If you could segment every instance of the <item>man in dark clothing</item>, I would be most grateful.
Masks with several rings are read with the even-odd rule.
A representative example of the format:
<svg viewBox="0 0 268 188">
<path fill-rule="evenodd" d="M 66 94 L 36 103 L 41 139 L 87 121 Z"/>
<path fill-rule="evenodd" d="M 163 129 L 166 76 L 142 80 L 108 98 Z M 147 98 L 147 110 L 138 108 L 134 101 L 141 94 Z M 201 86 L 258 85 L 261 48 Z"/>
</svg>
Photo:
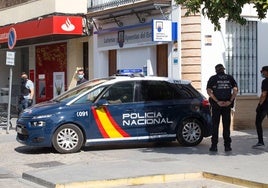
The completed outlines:
<svg viewBox="0 0 268 188">
<path fill-rule="evenodd" d="M 225 73 L 225 68 L 221 63 L 215 66 L 216 75 L 211 76 L 207 84 L 207 92 L 209 96 L 209 100 L 211 105 L 212 117 L 213 126 L 212 131 L 212 136 L 211 140 L 212 144 L 209 151 L 217 152 L 218 137 L 220 118 L 222 115 L 223 132 L 224 144 L 226 152 L 232 150 L 231 145 L 230 129 L 231 117 L 231 109 L 233 106 L 235 98 L 238 92 L 238 88 L 236 82 L 232 76 Z"/>
<path fill-rule="evenodd" d="M 29 78 L 28 80 L 28 75 L 24 72 L 22 72 L 21 77 L 21 97 L 20 95 L 18 110 L 20 114 L 24 109 L 29 107 L 31 106 L 33 102 L 34 92 L 34 84 Z"/>
<path fill-rule="evenodd" d="M 261 90 L 262 90 L 258 105 L 256 109 L 256 117 L 255 121 L 256 129 L 258 137 L 258 143 L 252 146 L 252 148 L 257 148 L 264 147 L 263 134 L 262 123 L 264 119 L 268 113 L 268 101 L 267 97 L 268 93 L 268 66 L 264 66 L 261 71 L 262 77 L 265 79 L 262 81 Z"/>
<path fill-rule="evenodd" d="M 77 79 L 77 84 L 75 85 L 78 85 L 87 81 L 86 77 L 85 79 L 84 76 L 84 70 L 83 69 L 79 69 L 77 72 L 78 80 Z"/>
</svg>

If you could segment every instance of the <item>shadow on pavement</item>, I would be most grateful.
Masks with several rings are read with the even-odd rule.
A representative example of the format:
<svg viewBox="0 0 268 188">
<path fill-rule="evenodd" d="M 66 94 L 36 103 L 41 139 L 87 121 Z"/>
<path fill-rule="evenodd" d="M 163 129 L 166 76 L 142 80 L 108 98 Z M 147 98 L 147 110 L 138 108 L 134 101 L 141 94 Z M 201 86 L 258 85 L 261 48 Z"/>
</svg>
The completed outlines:
<svg viewBox="0 0 268 188">
<path fill-rule="evenodd" d="M 232 152 L 224 152 L 223 140 L 221 136 L 219 139 L 218 148 L 218 152 L 209 152 L 210 142 L 210 138 L 204 138 L 202 142 L 198 145 L 193 147 L 187 147 L 181 146 L 177 141 L 171 142 L 165 142 L 149 143 L 145 142 L 133 143 L 110 144 L 91 146 L 81 148 L 83 152 L 97 151 L 106 150 L 114 150 L 135 149 L 139 149 L 140 152 L 149 153 L 153 153 L 180 154 L 185 154 L 189 155 L 193 154 L 216 155 L 258 155 L 263 153 L 268 152 L 268 148 L 260 149 L 252 149 L 251 147 L 255 144 L 257 140 L 256 134 L 253 129 L 252 131 L 234 131 L 231 136 L 232 140 Z M 40 154 L 53 153 L 57 153 L 53 148 L 37 147 L 23 146 L 15 148 L 15 151 L 25 154 Z M 263 138 L 266 139 L 266 137 Z"/>
<path fill-rule="evenodd" d="M 34 154 L 38 155 L 39 154 L 43 154 L 56 153 L 56 151 L 52 148 L 43 147 L 39 147 L 23 146 L 19 146 L 21 147 L 16 147 L 14 150 L 19 153 L 26 154 Z"/>
</svg>

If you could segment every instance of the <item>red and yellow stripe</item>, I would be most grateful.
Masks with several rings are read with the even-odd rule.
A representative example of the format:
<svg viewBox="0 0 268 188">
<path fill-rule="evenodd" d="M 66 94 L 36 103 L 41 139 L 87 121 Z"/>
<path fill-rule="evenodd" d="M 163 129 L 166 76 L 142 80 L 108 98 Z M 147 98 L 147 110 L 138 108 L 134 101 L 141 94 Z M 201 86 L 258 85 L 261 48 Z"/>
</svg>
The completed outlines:
<svg viewBox="0 0 268 188">
<path fill-rule="evenodd" d="M 92 111 L 96 122 L 99 129 L 104 139 L 105 138 L 118 138 L 129 137 L 129 134 L 124 131 L 114 120 L 109 112 L 106 107 L 94 108 L 92 106 Z"/>
</svg>

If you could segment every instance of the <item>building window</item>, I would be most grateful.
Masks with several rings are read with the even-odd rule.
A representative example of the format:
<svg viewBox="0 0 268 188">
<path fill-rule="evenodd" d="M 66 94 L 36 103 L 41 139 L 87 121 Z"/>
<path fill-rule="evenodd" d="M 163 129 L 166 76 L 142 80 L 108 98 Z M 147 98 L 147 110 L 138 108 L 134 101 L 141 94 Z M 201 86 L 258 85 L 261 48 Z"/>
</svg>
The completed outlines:
<svg viewBox="0 0 268 188">
<path fill-rule="evenodd" d="M 237 23 L 231 22 L 226 22 L 226 51 L 225 55 L 226 71 L 227 73 L 232 75 L 236 80 L 238 84 L 239 90 L 240 95 L 249 95 L 257 93 L 257 21 L 247 21 L 246 25 L 241 25 Z"/>
</svg>

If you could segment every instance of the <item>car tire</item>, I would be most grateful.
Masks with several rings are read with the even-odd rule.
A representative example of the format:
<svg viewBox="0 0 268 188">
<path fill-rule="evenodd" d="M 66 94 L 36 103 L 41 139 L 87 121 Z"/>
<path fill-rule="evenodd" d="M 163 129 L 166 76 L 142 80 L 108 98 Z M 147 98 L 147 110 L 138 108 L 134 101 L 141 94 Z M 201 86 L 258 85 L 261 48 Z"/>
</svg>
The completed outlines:
<svg viewBox="0 0 268 188">
<path fill-rule="evenodd" d="M 195 146 L 199 144 L 203 139 L 202 125 L 200 121 L 196 119 L 185 119 L 181 124 L 178 129 L 177 135 L 177 139 L 180 144 L 184 146 Z"/>
<path fill-rule="evenodd" d="M 66 124 L 61 126 L 54 132 L 53 137 L 52 143 L 55 150 L 60 153 L 74 153 L 80 151 L 81 148 L 83 144 L 84 137 L 82 132 L 80 128 L 75 125 L 71 124 Z"/>
</svg>

